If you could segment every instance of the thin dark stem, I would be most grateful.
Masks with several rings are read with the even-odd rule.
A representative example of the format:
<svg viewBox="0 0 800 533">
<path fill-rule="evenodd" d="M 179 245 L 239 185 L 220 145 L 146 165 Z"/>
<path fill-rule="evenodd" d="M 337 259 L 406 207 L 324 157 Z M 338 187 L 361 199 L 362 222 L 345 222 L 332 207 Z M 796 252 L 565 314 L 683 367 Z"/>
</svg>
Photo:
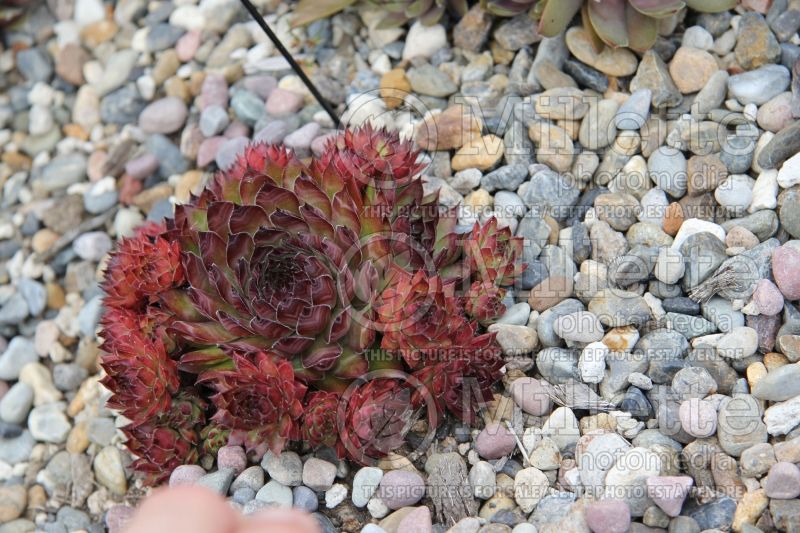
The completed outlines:
<svg viewBox="0 0 800 533">
<path fill-rule="evenodd" d="M 340 126 L 340 120 L 328 101 L 323 97 L 315 85 L 308 77 L 290 53 L 285 47 L 278 37 L 271 29 L 264 19 L 250 0 L 240 0 L 242 4 L 252 17 L 258 24 L 279 51 L 289 63 L 291 67 L 297 74 L 308 88 L 315 98 L 331 118 L 337 128 Z"/>
</svg>

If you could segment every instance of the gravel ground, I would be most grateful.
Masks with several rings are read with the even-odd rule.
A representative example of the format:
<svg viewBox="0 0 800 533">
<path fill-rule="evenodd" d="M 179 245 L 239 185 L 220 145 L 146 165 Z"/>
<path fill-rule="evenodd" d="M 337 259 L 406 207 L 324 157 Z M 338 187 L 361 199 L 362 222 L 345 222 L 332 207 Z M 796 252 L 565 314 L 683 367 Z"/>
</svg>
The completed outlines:
<svg viewBox="0 0 800 533">
<path fill-rule="evenodd" d="M 491 533 L 669 531 L 800 531 L 800 180 L 800 1 L 751 1 L 732 13 L 686 17 L 646 55 L 618 49 L 597 53 L 580 27 L 544 40 L 526 18 L 493 19 L 476 7 L 459 23 L 378 30 L 376 13 L 360 8 L 293 30 L 286 4 L 259 2 L 269 21 L 348 124 L 373 123 L 398 130 L 428 151 L 426 190 L 439 192 L 442 204 L 461 205 L 460 227 L 495 216 L 524 239 L 527 270 L 508 298 L 508 312 L 492 326 L 508 360 L 504 379 L 477 429 L 445 423 L 430 446 L 418 446 L 425 428 L 414 428 L 407 445 L 376 466 L 358 467 L 323 451 L 290 450 L 251 466 L 238 446 L 174 471 L 169 484 L 200 483 L 226 496 L 247 514 L 276 503 L 313 511 L 326 531 Z M 285 143 L 304 156 L 319 152 L 334 130 L 331 121 L 236 1 L 52 0 L 5 33 L 0 68 L 0 533 L 120 530 L 147 491 L 131 472 L 116 416 L 104 406 L 107 393 L 99 383 L 97 323 L 102 311 L 99 281 L 113 243 L 146 220 L 161 220 L 220 168 L 226 168 L 250 139 Z"/>
</svg>

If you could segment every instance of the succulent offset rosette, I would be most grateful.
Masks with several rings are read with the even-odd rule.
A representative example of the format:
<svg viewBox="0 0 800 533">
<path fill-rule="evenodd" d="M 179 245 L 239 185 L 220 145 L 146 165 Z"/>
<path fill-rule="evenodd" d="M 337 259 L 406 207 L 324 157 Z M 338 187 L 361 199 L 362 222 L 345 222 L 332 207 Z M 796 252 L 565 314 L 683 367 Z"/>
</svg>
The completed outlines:
<svg viewBox="0 0 800 533">
<path fill-rule="evenodd" d="M 346 392 L 339 404 L 337 412 L 338 427 L 342 443 L 349 457 L 360 464 L 370 464 L 403 445 L 406 435 L 422 411 L 414 406 L 413 391 L 405 382 L 387 377 L 355 382 Z M 429 423 L 435 426 L 436 422 L 435 418 L 429 418 Z"/>
<path fill-rule="evenodd" d="M 505 312 L 505 306 L 502 301 L 506 293 L 505 287 L 512 285 L 526 267 L 517 261 L 522 254 L 523 240 L 513 236 L 509 227 L 498 228 L 497 219 L 493 218 L 484 225 L 475 224 L 470 234 L 464 239 L 463 246 L 465 258 L 463 264 L 465 270 L 462 274 L 466 287 L 464 309 L 469 316 L 483 323 L 491 321 Z"/>
<path fill-rule="evenodd" d="M 117 250 L 112 256 L 107 268 L 103 288 L 106 294 L 104 300 L 105 306 L 138 309 L 163 292 L 183 283 L 184 277 L 179 242 L 170 242 L 163 237 L 164 226 L 149 222 L 138 229 L 133 237 L 122 239 Z"/>
<path fill-rule="evenodd" d="M 325 446 L 336 449 L 339 456 L 344 456 L 345 451 L 339 436 L 337 424 L 337 411 L 340 399 L 340 394 L 326 391 L 315 391 L 309 393 L 305 401 L 306 407 L 300 428 L 302 442 L 306 443 L 313 448 Z"/>
<path fill-rule="evenodd" d="M 281 451 L 288 440 L 297 437 L 299 429 L 297 423 L 303 412 L 302 401 L 308 387 L 295 380 L 294 372 L 290 363 L 276 354 L 260 352 L 253 354 L 234 353 L 232 368 L 213 370 L 201 374 L 198 383 L 207 385 L 216 392 L 210 398 L 217 410 L 211 421 L 231 430 L 229 440 L 230 444 L 242 444 L 254 457 L 259 458 L 269 449 L 277 454 Z"/>
<path fill-rule="evenodd" d="M 458 300 L 455 294 L 455 282 L 445 282 L 438 276 L 430 276 L 420 269 L 413 274 L 396 267 L 392 272 L 391 281 L 381 295 L 380 302 L 376 309 L 382 334 L 381 347 L 402 357 L 410 368 L 415 369 L 423 365 L 430 356 L 436 357 L 435 351 L 447 349 L 457 344 L 464 335 L 471 336 L 467 321 L 458 305 Z"/>
<path fill-rule="evenodd" d="M 495 339 L 495 333 L 486 333 L 467 340 L 461 345 L 453 347 L 440 353 L 437 361 L 432 361 L 412 374 L 424 387 L 433 399 L 440 418 L 447 410 L 461 420 L 471 424 L 476 422 L 478 413 L 492 398 L 492 387 L 501 377 L 501 370 L 504 363 L 500 349 Z M 415 395 L 414 404 L 421 405 L 425 399 L 420 396 L 418 390 Z M 469 331 L 474 333 L 474 325 L 470 325 Z"/>
<path fill-rule="evenodd" d="M 114 393 L 108 402 L 109 406 L 118 410 L 136 423 L 151 419 L 169 411 L 172 401 L 172 395 L 177 393 L 180 385 L 176 363 L 168 357 L 165 347 L 160 340 L 150 340 L 137 333 L 131 333 L 126 336 L 114 339 L 112 348 L 103 359 L 101 364 L 107 374 L 101 381 L 104 386 Z"/>
<path fill-rule="evenodd" d="M 133 464 L 134 469 L 145 474 L 145 481 L 154 484 L 162 483 L 176 467 L 185 464 L 196 464 L 199 459 L 198 445 L 200 444 L 199 429 L 205 422 L 204 403 L 193 389 L 186 389 L 174 398 L 168 411 L 141 423 L 128 426 L 122 429 L 128 440 L 126 444 L 132 453 L 139 457 Z"/>
</svg>

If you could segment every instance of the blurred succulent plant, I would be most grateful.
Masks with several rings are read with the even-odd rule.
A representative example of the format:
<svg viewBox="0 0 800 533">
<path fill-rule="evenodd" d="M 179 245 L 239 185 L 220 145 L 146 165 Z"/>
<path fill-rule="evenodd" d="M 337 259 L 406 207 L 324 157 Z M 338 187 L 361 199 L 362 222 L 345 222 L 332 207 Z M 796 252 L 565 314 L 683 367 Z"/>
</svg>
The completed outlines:
<svg viewBox="0 0 800 533">
<path fill-rule="evenodd" d="M 468 0 L 362 0 L 362 5 L 373 7 L 385 12 L 378 27 L 388 28 L 402 25 L 410 21 L 418 20 L 425 25 L 436 24 L 447 11 L 457 17 L 463 16 L 468 8 Z M 305 25 L 320 19 L 333 15 L 358 2 L 358 0 L 300 0 L 294 11 L 293 23 L 298 26 Z"/>
<path fill-rule="evenodd" d="M 106 313 L 102 321 L 104 384 L 112 393 L 109 403 L 132 421 L 125 429 L 129 447 L 139 458 L 134 465 L 153 482 L 161 481 L 176 465 L 199 460 L 200 453 L 213 453 L 225 444 L 244 445 L 251 457 L 279 451 L 289 442 L 300 441 L 309 447 L 328 446 L 363 463 L 399 446 L 418 413 L 425 413 L 432 428 L 447 410 L 467 422 L 492 398 L 491 387 L 499 379 L 503 360 L 494 333 L 482 333 L 479 325 L 502 314 L 505 289 L 520 273 L 521 241 L 491 222 L 467 235 L 455 234 L 456 210 L 439 207 L 437 195 L 423 195 L 419 152 L 397 135 L 367 127 L 342 133 L 328 144 L 324 154 L 307 165 L 282 146 L 250 145 L 231 168 L 219 174 L 201 194 L 176 207 L 175 218 L 165 226 L 147 225 L 121 243 L 109 262 L 104 284 Z M 417 378 L 404 381 L 395 375 L 361 383 L 360 377 L 375 370 L 389 370 Z"/>
<path fill-rule="evenodd" d="M 498 16 L 514 16 L 528 11 L 533 18 L 539 21 L 539 33 L 550 38 L 564 31 L 576 14 L 581 11 L 583 25 L 598 46 L 603 44 L 613 47 L 629 47 L 638 51 L 643 51 L 653 46 L 658 35 L 658 20 L 674 15 L 686 7 L 702 12 L 718 12 L 727 10 L 736 6 L 739 0 L 483 0 L 485 9 Z"/>
</svg>

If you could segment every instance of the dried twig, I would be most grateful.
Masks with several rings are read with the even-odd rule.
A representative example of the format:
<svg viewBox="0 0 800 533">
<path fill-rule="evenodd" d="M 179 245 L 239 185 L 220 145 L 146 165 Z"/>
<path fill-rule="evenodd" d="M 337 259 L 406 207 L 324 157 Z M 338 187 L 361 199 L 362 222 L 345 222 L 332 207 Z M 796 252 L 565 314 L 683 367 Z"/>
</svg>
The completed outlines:
<svg viewBox="0 0 800 533">
<path fill-rule="evenodd" d="M 559 405 L 575 409 L 605 411 L 609 411 L 617 409 L 615 405 L 604 400 L 585 384 L 574 380 L 571 380 L 564 384 L 551 386 L 549 393 L 552 400 Z"/>
<path fill-rule="evenodd" d="M 725 269 L 690 290 L 689 297 L 693 300 L 699 303 L 705 302 L 719 292 L 725 290 L 734 289 L 739 290 L 743 289 L 740 282 L 741 274 L 737 274 L 733 269 Z"/>
</svg>

